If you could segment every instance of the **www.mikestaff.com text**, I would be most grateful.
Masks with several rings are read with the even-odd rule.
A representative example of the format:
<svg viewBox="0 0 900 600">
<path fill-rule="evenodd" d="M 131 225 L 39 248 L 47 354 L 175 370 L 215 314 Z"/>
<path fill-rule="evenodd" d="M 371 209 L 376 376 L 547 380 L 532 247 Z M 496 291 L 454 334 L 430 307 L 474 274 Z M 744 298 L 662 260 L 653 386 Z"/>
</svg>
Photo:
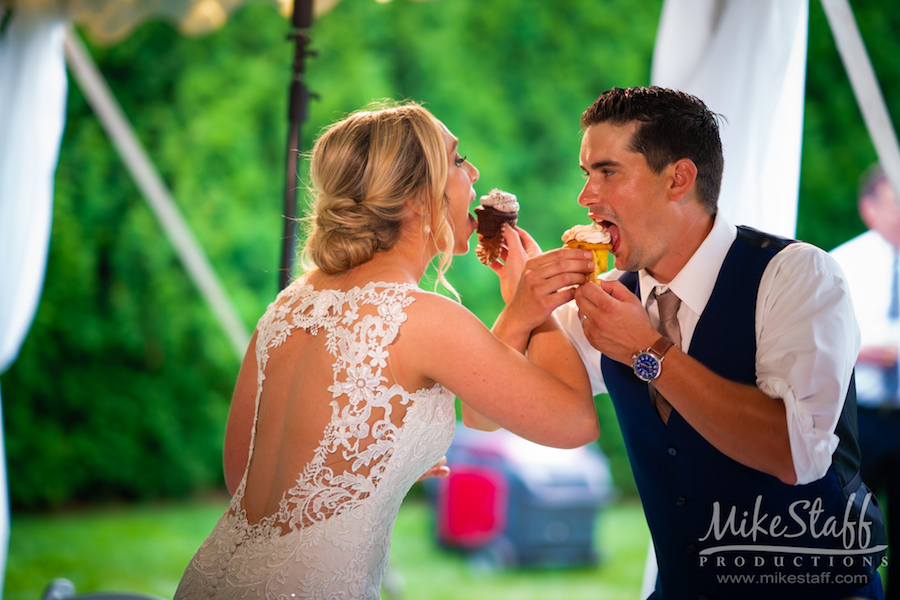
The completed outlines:
<svg viewBox="0 0 900 600">
<path fill-rule="evenodd" d="M 827 571 L 819 573 L 793 573 L 787 574 L 778 572 L 762 574 L 723 574 L 717 575 L 717 579 L 720 584 L 769 584 L 774 585 L 801 584 L 810 584 L 814 585 L 829 584 L 843 585 L 848 584 L 853 584 L 861 586 L 867 584 L 867 577 L 863 574 L 833 574 Z"/>
</svg>

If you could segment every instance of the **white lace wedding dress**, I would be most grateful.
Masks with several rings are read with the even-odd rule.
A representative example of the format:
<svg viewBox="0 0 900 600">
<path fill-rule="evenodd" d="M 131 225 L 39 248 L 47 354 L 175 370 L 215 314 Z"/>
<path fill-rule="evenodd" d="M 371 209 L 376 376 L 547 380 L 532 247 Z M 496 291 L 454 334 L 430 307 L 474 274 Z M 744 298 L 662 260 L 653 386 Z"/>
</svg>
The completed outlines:
<svg viewBox="0 0 900 600">
<path fill-rule="evenodd" d="M 438 384 L 412 393 L 393 382 L 390 349 L 407 318 L 405 310 L 421 291 L 411 284 L 372 283 L 349 291 L 315 290 L 301 278 L 279 294 L 258 324 L 256 409 L 250 444 L 250 463 L 226 512 L 189 563 L 175 595 L 176 600 L 208 598 L 331 599 L 377 599 L 387 563 L 391 532 L 401 501 L 415 481 L 445 453 L 451 441 L 455 424 L 454 395 Z M 277 512 L 249 520 L 245 494 L 249 474 L 255 467 L 253 456 L 261 410 L 266 410 L 266 366 L 303 336 L 312 336 L 333 359 L 332 385 L 311 395 L 330 401 L 330 418 L 317 444 L 308 442 L 291 482 L 284 486 Z M 302 391 L 293 401 L 303 401 Z"/>
</svg>

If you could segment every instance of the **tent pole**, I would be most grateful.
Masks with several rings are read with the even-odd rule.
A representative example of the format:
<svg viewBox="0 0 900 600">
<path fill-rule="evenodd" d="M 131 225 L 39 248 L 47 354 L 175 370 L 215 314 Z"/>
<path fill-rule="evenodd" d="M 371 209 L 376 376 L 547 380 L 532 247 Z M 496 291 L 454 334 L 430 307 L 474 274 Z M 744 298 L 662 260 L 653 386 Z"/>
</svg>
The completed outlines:
<svg viewBox="0 0 900 600">
<path fill-rule="evenodd" d="M 308 99 L 313 95 L 309 93 L 303 77 L 306 57 L 316 55 L 313 51 L 306 49 L 310 41 L 308 34 L 313 22 L 313 0 L 295 0 L 293 5 L 292 32 L 287 36 L 295 41 L 294 49 L 293 76 L 290 87 L 288 112 L 289 126 L 284 203 L 284 234 L 282 240 L 282 247 L 280 277 L 280 289 L 284 289 L 290 281 L 293 271 L 296 254 L 297 234 L 296 208 L 297 174 L 300 151 L 300 129 L 307 116 Z"/>
<path fill-rule="evenodd" d="M 896 133 L 891 121 L 884 99 L 848 0 L 822 0 L 822 4 L 839 52 L 870 136 L 873 141 L 879 161 L 897 198 L 900 199 L 900 149 Z"/>
</svg>

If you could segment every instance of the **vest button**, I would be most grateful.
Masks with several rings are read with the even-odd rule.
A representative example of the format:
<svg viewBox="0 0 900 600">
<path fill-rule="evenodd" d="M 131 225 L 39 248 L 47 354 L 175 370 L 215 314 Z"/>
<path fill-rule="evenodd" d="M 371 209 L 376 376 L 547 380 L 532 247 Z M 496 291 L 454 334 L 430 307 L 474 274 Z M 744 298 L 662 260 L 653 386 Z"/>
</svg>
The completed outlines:
<svg viewBox="0 0 900 600">
<path fill-rule="evenodd" d="M 678 453 L 677 447 L 671 446 L 667 449 L 669 455 L 672 456 L 676 456 Z"/>
<path fill-rule="evenodd" d="M 688 544 L 685 548 L 686 552 L 689 554 L 695 554 L 697 551 L 697 547 L 693 544 Z"/>
<path fill-rule="evenodd" d="M 686 503 L 686 498 L 683 496 L 679 495 L 676 499 L 676 506 L 681 507 L 683 507 Z"/>
</svg>

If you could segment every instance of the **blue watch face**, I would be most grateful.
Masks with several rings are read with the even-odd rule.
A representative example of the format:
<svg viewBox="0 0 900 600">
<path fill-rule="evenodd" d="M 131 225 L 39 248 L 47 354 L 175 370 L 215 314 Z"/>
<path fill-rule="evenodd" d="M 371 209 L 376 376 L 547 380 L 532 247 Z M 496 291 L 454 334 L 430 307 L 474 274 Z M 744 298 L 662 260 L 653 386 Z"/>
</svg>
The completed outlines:
<svg viewBox="0 0 900 600">
<path fill-rule="evenodd" d="M 644 352 L 638 355 L 633 364 L 633 368 L 636 375 L 641 379 L 645 381 L 650 381 L 657 378 L 660 372 L 660 360 L 652 354 Z"/>
</svg>

